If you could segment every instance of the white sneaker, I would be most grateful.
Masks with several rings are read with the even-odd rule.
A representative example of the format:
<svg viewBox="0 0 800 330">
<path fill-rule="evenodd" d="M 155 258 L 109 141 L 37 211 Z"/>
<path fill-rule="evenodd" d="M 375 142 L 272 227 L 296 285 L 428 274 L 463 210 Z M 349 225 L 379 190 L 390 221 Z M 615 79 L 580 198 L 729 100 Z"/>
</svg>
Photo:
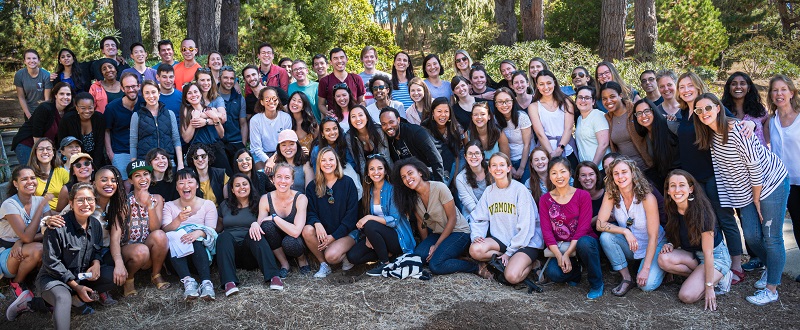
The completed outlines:
<svg viewBox="0 0 800 330">
<path fill-rule="evenodd" d="M 192 300 L 198 298 L 199 294 L 198 289 L 198 283 L 192 278 L 188 277 L 181 280 L 183 282 L 185 290 L 184 291 L 184 299 L 187 301 Z"/>
<path fill-rule="evenodd" d="M 330 267 L 326 262 L 322 262 L 318 271 L 314 275 L 315 278 L 324 278 L 328 276 L 328 275 L 332 273 L 332 271 Z"/>
<path fill-rule="evenodd" d="M 761 306 L 777 301 L 779 297 L 777 290 L 774 293 L 767 289 L 757 291 L 753 296 L 746 297 L 747 301 L 755 305 Z"/>
<path fill-rule="evenodd" d="M 766 288 L 768 275 L 768 270 L 765 269 L 762 273 L 761 277 L 756 283 L 755 281 L 754 287 L 757 289 L 762 290 Z"/>
<path fill-rule="evenodd" d="M 200 289 L 200 298 L 206 301 L 211 301 L 215 300 L 215 293 L 214 288 L 212 282 L 208 280 L 204 280 L 201 284 Z"/>
<path fill-rule="evenodd" d="M 355 265 L 349 262 L 349 260 L 345 257 L 342 262 L 342 269 L 343 271 L 347 271 L 353 268 L 354 268 Z"/>
<path fill-rule="evenodd" d="M 715 294 L 718 295 L 723 295 L 729 292 L 731 287 L 732 279 L 733 272 L 729 270 L 723 277 L 715 288 Z"/>
</svg>

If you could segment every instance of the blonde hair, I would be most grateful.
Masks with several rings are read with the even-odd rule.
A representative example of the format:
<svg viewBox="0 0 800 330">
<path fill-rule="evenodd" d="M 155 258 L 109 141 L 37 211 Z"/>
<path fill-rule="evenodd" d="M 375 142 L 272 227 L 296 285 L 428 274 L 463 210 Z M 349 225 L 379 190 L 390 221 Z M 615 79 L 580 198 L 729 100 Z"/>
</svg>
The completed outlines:
<svg viewBox="0 0 800 330">
<path fill-rule="evenodd" d="M 706 85 L 698 75 L 692 71 L 688 71 L 688 72 L 681 74 L 675 83 L 680 85 L 680 81 L 686 78 L 692 79 L 691 80 L 697 90 L 697 96 L 708 92 L 708 88 Z M 688 109 L 688 105 L 679 95 L 677 98 L 679 105 L 681 109 Z M 693 109 L 689 109 L 689 111 L 693 111 Z M 697 100 L 695 98 L 695 103 Z"/>
<path fill-rule="evenodd" d="M 787 86 L 792 95 L 791 99 L 789 101 L 791 107 L 794 112 L 800 113 L 800 95 L 798 95 L 798 90 L 795 86 L 792 80 L 784 75 L 780 74 L 775 76 L 770 80 L 769 87 L 767 91 L 768 95 L 768 99 L 769 113 L 773 115 L 777 113 L 777 106 L 774 104 L 771 93 L 773 87 L 775 83 L 779 81 L 783 81 Z"/>
<path fill-rule="evenodd" d="M 491 164 L 492 160 L 493 159 L 497 157 L 497 158 L 501 158 L 505 161 L 507 166 L 511 167 L 511 161 L 510 157 L 502 152 L 496 152 L 489 157 L 488 163 Z M 510 183 L 512 179 L 512 175 L 510 170 L 506 175 L 506 176 Z"/>
<path fill-rule="evenodd" d="M 340 159 L 337 153 L 333 148 L 328 146 L 323 148 L 319 150 L 316 162 L 315 179 L 315 192 L 318 198 L 324 197 L 327 189 L 327 184 L 324 173 L 322 172 L 321 165 L 322 159 L 325 154 L 329 152 L 333 154 L 335 158 L 336 162 L 336 167 L 333 172 L 337 179 L 341 179 L 343 176 L 343 172 Z"/>
<path fill-rule="evenodd" d="M 649 182 L 641 170 L 636 165 L 635 161 L 623 156 L 612 161 L 608 168 L 608 174 L 605 179 L 606 192 L 609 194 L 614 202 L 615 207 L 619 208 L 621 203 L 620 190 L 613 178 L 613 169 L 620 164 L 626 164 L 630 169 L 632 177 L 633 192 L 637 203 L 642 203 L 646 198 L 648 194 L 651 194 L 652 190 Z"/>
</svg>

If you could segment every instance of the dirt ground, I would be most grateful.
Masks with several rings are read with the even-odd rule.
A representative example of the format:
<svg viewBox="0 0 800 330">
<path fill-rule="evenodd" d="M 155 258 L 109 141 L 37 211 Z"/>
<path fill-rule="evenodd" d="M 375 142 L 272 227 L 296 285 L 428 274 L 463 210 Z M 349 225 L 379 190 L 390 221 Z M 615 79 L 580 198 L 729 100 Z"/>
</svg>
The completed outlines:
<svg viewBox="0 0 800 330">
<path fill-rule="evenodd" d="M 691 305 L 682 304 L 677 298 L 679 284 L 668 284 L 649 294 L 633 288 L 625 297 L 615 297 L 609 291 L 619 280 L 618 276 L 605 272 L 605 295 L 596 301 L 585 300 L 588 286 L 585 280 L 577 287 L 555 284 L 545 285 L 543 293 L 529 295 L 522 291 L 468 274 L 436 276 L 430 281 L 375 278 L 362 275 L 368 267 L 362 266 L 348 272 L 337 271 L 326 279 L 316 279 L 291 273 L 283 292 L 270 291 L 259 272 L 239 270 L 241 293 L 227 299 L 218 288 L 216 302 L 182 302 L 182 287 L 175 276 L 165 276 L 173 287 L 162 292 L 155 289 L 148 281 L 148 274 L 140 272 L 137 277 L 138 297 L 120 298 L 120 292 L 113 292 L 119 303 L 111 307 L 97 306 L 95 315 L 73 316 L 71 325 L 76 329 L 187 329 L 201 326 L 206 329 L 338 329 L 342 328 L 363 329 L 381 328 L 402 329 L 511 329 L 519 328 L 566 329 L 607 328 L 644 329 L 689 329 L 693 328 L 736 329 L 761 328 L 786 329 L 797 328 L 800 306 L 800 285 L 786 276 L 780 288 L 780 301 L 763 307 L 752 306 L 744 298 L 755 291 L 752 286 L 759 274 L 749 273 L 746 281 L 733 287 L 729 294 L 718 297 L 719 311 L 704 311 L 702 302 Z M 26 313 L 14 322 L 0 321 L 0 329 L 40 329 L 53 327 L 49 313 Z M 11 300 L 6 281 L 1 291 L 7 296 L 0 306 L 4 312 Z M 219 284 L 216 269 L 212 269 L 212 282 Z"/>
</svg>

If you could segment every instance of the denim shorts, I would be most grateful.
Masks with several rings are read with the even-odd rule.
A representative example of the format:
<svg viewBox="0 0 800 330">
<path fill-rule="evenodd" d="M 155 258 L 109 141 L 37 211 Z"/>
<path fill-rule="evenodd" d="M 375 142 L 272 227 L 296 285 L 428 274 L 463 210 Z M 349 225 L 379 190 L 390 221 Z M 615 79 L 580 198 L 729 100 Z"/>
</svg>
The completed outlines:
<svg viewBox="0 0 800 330">
<path fill-rule="evenodd" d="M 8 269 L 7 262 L 10 257 L 11 248 L 6 248 L 0 247 L 0 272 L 2 272 L 2 276 L 0 276 L 0 277 L 13 278 L 17 275 L 11 274 L 9 270 Z"/>
<path fill-rule="evenodd" d="M 723 241 L 718 245 L 714 248 L 713 252 L 714 264 L 714 268 L 718 271 L 724 276 L 730 271 L 732 261 L 727 247 Z M 702 265 L 704 262 L 704 255 L 702 250 L 695 252 L 695 256 Z"/>
</svg>

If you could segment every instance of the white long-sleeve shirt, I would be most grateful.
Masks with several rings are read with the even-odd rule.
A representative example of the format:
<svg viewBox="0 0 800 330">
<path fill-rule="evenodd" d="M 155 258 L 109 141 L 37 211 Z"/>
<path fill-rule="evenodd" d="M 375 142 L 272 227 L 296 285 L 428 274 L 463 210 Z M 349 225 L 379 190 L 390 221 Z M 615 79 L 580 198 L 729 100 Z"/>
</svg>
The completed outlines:
<svg viewBox="0 0 800 330">
<path fill-rule="evenodd" d="M 292 129 L 292 121 L 291 117 L 288 113 L 281 111 L 277 111 L 277 117 L 274 119 L 269 119 L 262 113 L 258 113 L 251 118 L 249 125 L 249 132 L 251 147 L 251 152 L 258 161 L 265 161 L 269 158 L 266 153 L 272 153 L 276 151 L 278 133 L 286 129 Z"/>
<path fill-rule="evenodd" d="M 535 203 L 529 191 L 519 182 L 511 180 L 510 185 L 504 189 L 500 189 L 494 184 L 486 188 L 475 209 L 471 214 L 472 220 L 470 224 L 472 241 L 478 237 L 486 237 L 487 231 L 491 231 L 491 236 L 507 246 L 505 254 L 511 256 L 518 250 L 525 247 L 543 248 L 543 239 L 539 221 L 538 211 Z"/>
</svg>

